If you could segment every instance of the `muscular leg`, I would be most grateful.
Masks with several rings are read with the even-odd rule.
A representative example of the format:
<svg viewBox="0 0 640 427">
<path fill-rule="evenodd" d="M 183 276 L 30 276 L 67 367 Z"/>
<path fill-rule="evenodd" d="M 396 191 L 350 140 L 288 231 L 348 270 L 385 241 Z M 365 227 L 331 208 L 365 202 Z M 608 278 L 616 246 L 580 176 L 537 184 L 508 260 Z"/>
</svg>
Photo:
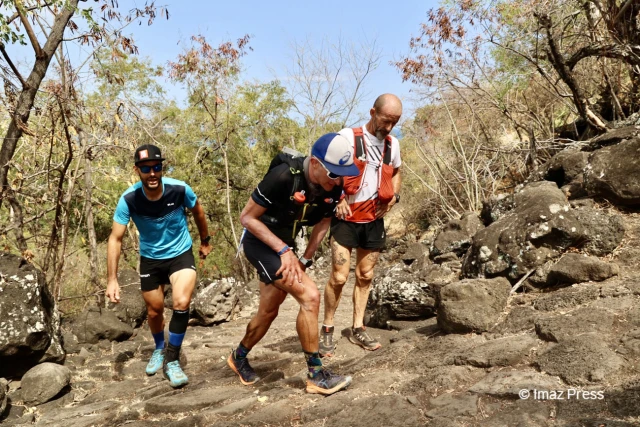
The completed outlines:
<svg viewBox="0 0 640 427">
<path fill-rule="evenodd" d="M 248 349 L 252 348 L 265 336 L 273 321 L 278 316 L 279 307 L 287 296 L 286 292 L 272 285 L 266 285 L 260 281 L 260 297 L 258 311 L 256 315 L 252 318 L 247 327 L 245 335 L 241 340 L 241 344 Z"/>
<path fill-rule="evenodd" d="M 142 294 L 144 300 L 147 308 L 148 320 L 149 327 L 152 334 L 158 333 L 164 330 L 164 318 L 163 314 L 164 308 L 164 285 L 160 285 L 157 289 L 148 291 L 143 291 Z"/>
<path fill-rule="evenodd" d="M 353 318 L 353 328 L 359 328 L 363 326 L 364 317 L 366 306 L 368 299 L 375 266 L 379 257 L 380 249 L 368 250 L 360 248 L 357 251 L 356 280 L 353 295 L 353 303 L 354 307 Z"/>
<path fill-rule="evenodd" d="M 330 326 L 334 326 L 334 316 L 340 300 L 343 288 L 348 278 L 350 266 L 350 260 L 352 248 L 342 246 L 332 237 L 330 242 L 332 251 L 332 270 L 331 275 L 324 292 L 324 316 L 323 325 Z"/>
<path fill-rule="evenodd" d="M 290 286 L 284 285 L 282 280 L 275 281 L 273 285 L 279 289 L 292 295 L 300 305 L 300 309 L 296 321 L 296 327 L 303 350 L 307 353 L 317 353 L 319 344 L 318 341 L 318 319 L 319 313 L 320 295 L 316 285 L 307 275 L 303 273 L 302 282 L 295 282 Z"/>
<path fill-rule="evenodd" d="M 172 287 L 173 309 L 176 310 L 188 310 L 191 300 L 192 294 L 194 290 L 196 282 L 196 271 L 190 268 L 186 268 L 175 272 L 170 276 L 170 280 Z"/>
<path fill-rule="evenodd" d="M 179 359 L 180 350 L 185 336 L 189 318 L 189 307 L 196 280 L 196 272 L 192 269 L 186 268 L 175 272 L 169 278 L 172 284 L 173 312 L 169 327 L 169 343 L 166 350 L 166 362 L 169 363 Z"/>
</svg>

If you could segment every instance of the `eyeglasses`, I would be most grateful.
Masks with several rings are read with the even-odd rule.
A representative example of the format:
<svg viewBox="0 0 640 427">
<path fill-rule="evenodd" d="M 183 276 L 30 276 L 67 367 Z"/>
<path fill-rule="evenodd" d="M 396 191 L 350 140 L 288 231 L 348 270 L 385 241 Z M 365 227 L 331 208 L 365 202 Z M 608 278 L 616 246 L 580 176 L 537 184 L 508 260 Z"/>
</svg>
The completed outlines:
<svg viewBox="0 0 640 427">
<path fill-rule="evenodd" d="M 327 169 L 327 168 L 320 159 L 314 156 L 314 157 L 327 173 L 328 178 L 334 180 L 335 180 L 341 177 L 340 176 L 335 174 Z"/>
<path fill-rule="evenodd" d="M 163 166 L 162 162 L 152 166 L 146 165 L 142 166 L 138 166 L 138 168 L 142 173 L 147 174 L 151 172 L 151 170 L 152 170 L 157 173 L 161 172 L 163 170 Z"/>
</svg>

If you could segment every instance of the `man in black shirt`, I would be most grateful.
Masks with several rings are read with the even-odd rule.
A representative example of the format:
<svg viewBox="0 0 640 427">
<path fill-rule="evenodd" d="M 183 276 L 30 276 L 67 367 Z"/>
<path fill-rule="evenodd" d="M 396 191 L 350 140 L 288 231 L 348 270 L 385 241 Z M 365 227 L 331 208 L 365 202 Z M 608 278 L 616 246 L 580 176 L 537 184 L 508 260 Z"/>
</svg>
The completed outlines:
<svg viewBox="0 0 640 427">
<path fill-rule="evenodd" d="M 249 364 L 247 354 L 267 332 L 287 294 L 291 294 L 300 305 L 296 326 L 308 366 L 307 392 L 328 395 L 347 387 L 351 382 L 351 377 L 334 374 L 323 367 L 318 351 L 318 318 L 320 295 L 316 285 L 305 272 L 318 246 L 328 231 L 335 207 L 342 195 L 342 176 L 357 176 L 359 172 L 353 161 L 353 143 L 335 132 L 321 137 L 312 145 L 311 156 L 304 158 L 278 157 L 273 161 L 269 170 L 252 195 L 241 214 L 241 221 L 246 230 L 242 243 L 247 258 L 257 270 L 260 277 L 260 299 L 258 312 L 248 325 L 245 335 L 237 348 L 233 350 L 228 359 L 228 364 L 239 376 L 244 385 L 254 384 L 259 378 Z M 301 225 L 314 225 L 307 247 L 302 257 L 298 258 L 292 250 L 296 235 Z"/>
</svg>

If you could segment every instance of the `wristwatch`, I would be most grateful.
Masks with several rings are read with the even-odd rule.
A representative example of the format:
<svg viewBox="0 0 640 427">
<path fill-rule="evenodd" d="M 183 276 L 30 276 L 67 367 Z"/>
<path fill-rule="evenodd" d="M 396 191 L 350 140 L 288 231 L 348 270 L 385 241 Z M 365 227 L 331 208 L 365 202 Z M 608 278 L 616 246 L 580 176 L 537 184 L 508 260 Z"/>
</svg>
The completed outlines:
<svg viewBox="0 0 640 427">
<path fill-rule="evenodd" d="M 299 260 L 304 267 L 307 268 L 311 267 L 313 263 L 313 260 L 304 258 L 302 255 L 300 258 L 299 256 Z"/>
<path fill-rule="evenodd" d="M 395 199 L 395 203 L 399 203 L 400 201 L 400 195 L 398 193 L 394 193 L 396 201 Z"/>
<path fill-rule="evenodd" d="M 209 235 L 203 239 L 201 239 L 201 243 L 204 244 L 209 244 L 209 243 L 211 239 L 211 235 Z"/>
</svg>

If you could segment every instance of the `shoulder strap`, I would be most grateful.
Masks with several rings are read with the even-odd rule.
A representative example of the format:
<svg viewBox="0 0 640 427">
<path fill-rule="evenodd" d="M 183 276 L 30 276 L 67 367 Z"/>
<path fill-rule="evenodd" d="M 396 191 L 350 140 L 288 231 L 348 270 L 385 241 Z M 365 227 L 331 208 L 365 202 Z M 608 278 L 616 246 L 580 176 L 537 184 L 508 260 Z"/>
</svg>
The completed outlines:
<svg viewBox="0 0 640 427">
<path fill-rule="evenodd" d="M 353 128 L 354 136 L 354 143 L 355 157 L 360 160 L 366 160 L 366 151 L 364 148 L 364 144 L 363 131 L 362 126 L 358 128 Z"/>
<path fill-rule="evenodd" d="M 303 189 L 303 172 L 304 156 L 300 157 L 285 150 L 277 154 L 272 160 L 268 170 L 270 170 L 279 165 L 284 163 L 288 165 L 290 172 L 294 179 L 294 181 L 290 197 L 293 198 L 295 193 Z"/>
<path fill-rule="evenodd" d="M 391 164 L 391 151 L 392 140 L 391 135 L 387 135 L 385 139 L 384 151 L 383 158 L 383 163 L 389 165 Z"/>
</svg>

